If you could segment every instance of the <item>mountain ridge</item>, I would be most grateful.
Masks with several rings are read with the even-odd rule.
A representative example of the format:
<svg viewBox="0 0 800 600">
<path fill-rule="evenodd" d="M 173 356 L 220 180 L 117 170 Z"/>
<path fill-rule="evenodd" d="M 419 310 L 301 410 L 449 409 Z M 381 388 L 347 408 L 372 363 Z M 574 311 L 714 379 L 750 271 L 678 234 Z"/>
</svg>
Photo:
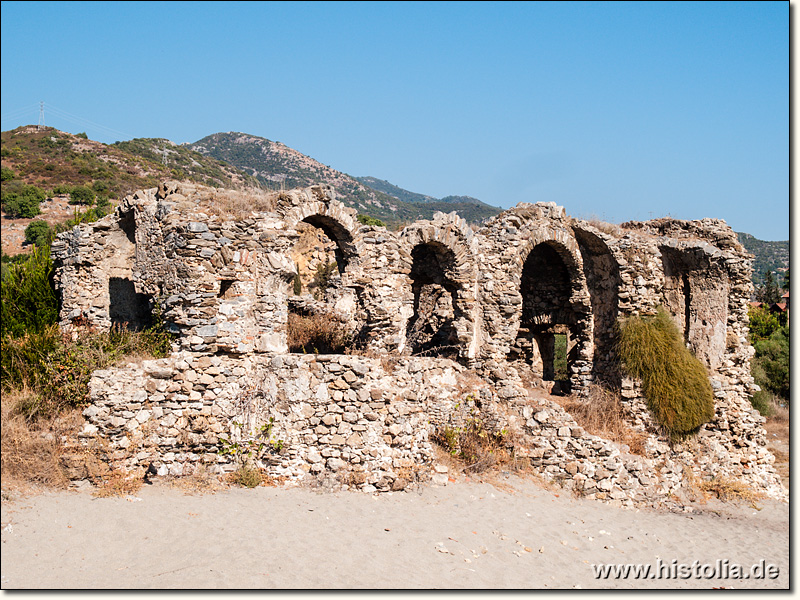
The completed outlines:
<svg viewBox="0 0 800 600">
<path fill-rule="evenodd" d="M 430 219 L 436 211 L 450 212 L 454 211 L 470 222 L 479 223 L 501 212 L 500 208 L 489 206 L 475 198 L 450 196 L 445 199 L 437 199 L 427 195 L 414 193 L 374 177 L 354 177 L 328 166 L 281 143 L 261 137 L 239 132 L 219 132 L 184 145 L 195 151 L 230 164 L 259 180 L 266 188 L 278 190 L 324 183 L 332 186 L 342 202 L 361 213 L 380 219 L 391 227 L 398 227 L 418 219 Z"/>
</svg>

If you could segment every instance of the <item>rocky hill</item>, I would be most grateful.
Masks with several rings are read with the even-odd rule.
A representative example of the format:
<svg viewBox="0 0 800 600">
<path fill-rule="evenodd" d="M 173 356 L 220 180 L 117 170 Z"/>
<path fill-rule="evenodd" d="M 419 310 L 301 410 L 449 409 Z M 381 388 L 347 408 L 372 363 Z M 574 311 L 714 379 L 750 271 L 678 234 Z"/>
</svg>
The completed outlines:
<svg viewBox="0 0 800 600">
<path fill-rule="evenodd" d="M 366 186 L 389 195 L 403 202 L 419 205 L 423 205 L 424 209 L 432 212 L 439 211 L 447 213 L 454 211 L 470 223 L 480 223 L 498 214 L 502 209 L 488 205 L 476 198 L 468 196 L 448 196 L 438 199 L 434 197 L 409 191 L 383 180 L 368 176 L 355 178 Z"/>
<path fill-rule="evenodd" d="M 449 212 L 455 211 L 468 221 L 479 222 L 500 212 L 499 208 L 491 207 L 475 199 L 463 200 L 468 197 L 449 197 L 450 201 L 413 193 L 373 177 L 356 178 L 336 170 L 279 142 L 243 133 L 230 132 L 213 134 L 187 146 L 193 150 L 228 163 L 257 178 L 262 184 L 270 189 L 288 189 L 322 183 L 332 185 L 339 200 L 361 213 L 378 218 L 391 227 L 397 227 L 415 220 L 431 218 L 436 211 Z"/>
</svg>

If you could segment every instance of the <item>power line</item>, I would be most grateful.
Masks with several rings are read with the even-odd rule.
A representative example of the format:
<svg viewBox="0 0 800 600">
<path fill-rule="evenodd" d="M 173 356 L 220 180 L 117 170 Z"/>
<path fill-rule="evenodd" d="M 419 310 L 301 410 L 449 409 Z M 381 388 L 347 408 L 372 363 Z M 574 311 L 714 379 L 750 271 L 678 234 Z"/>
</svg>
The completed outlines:
<svg viewBox="0 0 800 600">
<path fill-rule="evenodd" d="M 40 104 L 39 117 L 39 121 L 37 127 L 37 131 L 42 129 L 41 128 L 45 126 L 44 115 L 44 101 L 41 101 Z"/>
<path fill-rule="evenodd" d="M 27 114 L 33 116 L 34 112 L 38 105 L 37 104 L 33 104 L 22 108 L 16 109 L 0 115 L 0 122 L 6 122 L 10 120 L 16 120 L 22 117 Z"/>
</svg>

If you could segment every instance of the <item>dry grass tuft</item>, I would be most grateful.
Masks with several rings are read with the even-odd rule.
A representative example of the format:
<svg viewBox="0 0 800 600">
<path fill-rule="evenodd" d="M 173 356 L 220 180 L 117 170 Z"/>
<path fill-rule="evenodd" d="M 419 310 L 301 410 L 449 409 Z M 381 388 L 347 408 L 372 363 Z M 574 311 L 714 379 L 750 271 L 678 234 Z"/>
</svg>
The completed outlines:
<svg viewBox="0 0 800 600">
<path fill-rule="evenodd" d="M 309 354 L 343 354 L 351 346 L 353 337 L 352 332 L 348 331 L 343 323 L 334 316 L 319 314 L 307 316 L 300 315 L 289 312 L 287 338 L 290 352 Z"/>
<path fill-rule="evenodd" d="M 262 485 L 263 481 L 262 476 L 262 472 L 260 469 L 246 465 L 242 465 L 235 471 L 229 474 L 228 479 L 232 484 L 244 487 L 253 488 Z"/>
<path fill-rule="evenodd" d="M 589 225 L 602 232 L 611 235 L 619 237 L 621 234 L 619 225 L 614 224 L 602 221 L 598 218 L 593 218 L 588 221 Z"/>
<path fill-rule="evenodd" d="M 113 497 L 123 497 L 134 494 L 143 486 L 143 475 L 136 473 L 128 473 L 117 470 L 113 470 L 95 481 L 97 488 L 93 493 L 94 496 L 102 498 Z"/>
<path fill-rule="evenodd" d="M 208 493 L 212 494 L 228 487 L 217 475 L 209 472 L 206 468 L 201 466 L 190 474 L 172 478 L 168 480 L 171 487 L 181 490 L 186 495 L 200 495 Z"/>
<path fill-rule="evenodd" d="M 486 429 L 482 421 L 478 418 L 470 418 L 465 426 L 461 427 L 446 426 L 437 428 L 431 439 L 451 456 L 456 462 L 458 469 L 466 473 L 480 473 L 502 466 L 515 464 L 514 441 L 514 436 L 504 429 L 498 432 L 493 432 Z"/>
<path fill-rule="evenodd" d="M 234 220 L 243 220 L 252 216 L 253 212 L 271 212 L 276 209 L 280 193 L 252 189 L 245 192 L 230 190 L 216 190 L 212 199 L 203 202 L 205 210 L 211 214 L 215 214 L 223 218 L 230 218 Z"/>
<path fill-rule="evenodd" d="M 763 497 L 763 494 L 754 490 L 742 481 L 731 478 L 719 477 L 708 481 L 704 481 L 699 484 L 700 491 L 708 494 L 712 494 L 722 501 L 732 501 L 743 500 L 755 506 L 755 501 Z"/>
<path fill-rule="evenodd" d="M 63 450 L 60 438 L 74 431 L 81 420 L 79 411 L 71 411 L 59 417 L 53 417 L 31 421 L 24 417 L 18 407 L 31 403 L 29 396 L 34 393 L 26 389 L 9 389 L 4 392 L 0 401 L 1 423 L 0 438 L 1 442 L 0 459 L 2 471 L 3 487 L 23 488 L 31 484 L 57 488 L 65 488 L 69 482 L 59 460 Z"/>
<path fill-rule="evenodd" d="M 628 446 L 632 454 L 645 456 L 645 446 L 646 434 L 631 427 L 627 421 L 619 395 L 597 384 L 590 386 L 588 398 L 584 399 L 579 399 L 574 396 L 553 397 L 575 420 L 582 427 L 589 433 Z"/>
</svg>

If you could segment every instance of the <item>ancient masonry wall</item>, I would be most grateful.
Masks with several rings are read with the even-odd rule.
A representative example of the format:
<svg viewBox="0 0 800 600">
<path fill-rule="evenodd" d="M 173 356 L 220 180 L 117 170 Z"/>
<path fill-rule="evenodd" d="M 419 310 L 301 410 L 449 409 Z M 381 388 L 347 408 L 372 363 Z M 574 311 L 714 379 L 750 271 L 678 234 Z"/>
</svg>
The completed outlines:
<svg viewBox="0 0 800 600">
<path fill-rule="evenodd" d="M 94 374 L 81 444 L 100 449 L 109 464 L 132 471 L 154 465 L 161 474 L 185 474 L 203 465 L 214 472 L 237 468 L 230 443 L 260 445 L 259 464 L 275 477 L 316 478 L 370 491 L 396 489 L 429 476 L 434 457 L 430 436 L 473 418 L 516 435 L 519 459 L 528 461 L 546 477 L 588 495 L 628 502 L 659 497 L 680 487 L 685 468 L 702 478 L 736 476 L 779 498 L 786 493 L 773 469 L 761 418 L 748 403 L 753 386 L 748 364 L 753 352 L 747 341 L 747 302 L 750 292 L 750 259 L 722 220 L 686 221 L 667 219 L 618 226 L 572 219 L 555 204 L 522 204 L 499 215 L 476 232 L 454 213 L 415 223 L 398 234 L 358 223 L 355 212 L 336 201 L 330 189 L 317 187 L 276 194 L 269 211 L 228 217 L 224 207 L 247 202 L 247 194 L 170 182 L 126 197 L 114 214 L 60 235 L 53 248 L 63 325 L 145 327 L 155 311 L 176 335 L 172 357 Z M 716 415 L 693 440 L 673 447 L 664 441 L 650 418 L 637 382 L 622 377 L 614 352 L 614 323 L 625 315 L 652 314 L 660 304 L 670 311 L 696 355 L 706 364 L 715 393 Z M 626 447 L 586 434 L 557 403 L 532 397 L 522 383 L 549 390 L 557 385 L 584 396 L 595 381 L 620 389 L 631 424 L 649 435 L 646 456 L 632 456 Z M 290 354 L 286 342 L 290 305 L 339 314 L 354 327 L 365 356 Z M 319 227 L 335 244 L 340 274 L 327 303 L 291 296 L 295 267 L 291 256 L 300 222 Z M 553 339 L 563 337 L 568 347 L 568 380 L 553 382 Z"/>
</svg>

